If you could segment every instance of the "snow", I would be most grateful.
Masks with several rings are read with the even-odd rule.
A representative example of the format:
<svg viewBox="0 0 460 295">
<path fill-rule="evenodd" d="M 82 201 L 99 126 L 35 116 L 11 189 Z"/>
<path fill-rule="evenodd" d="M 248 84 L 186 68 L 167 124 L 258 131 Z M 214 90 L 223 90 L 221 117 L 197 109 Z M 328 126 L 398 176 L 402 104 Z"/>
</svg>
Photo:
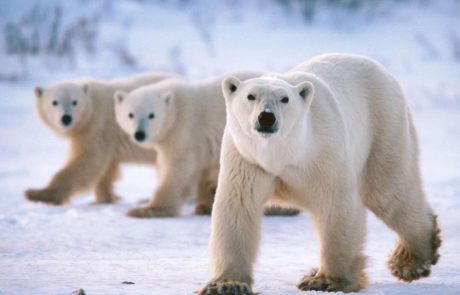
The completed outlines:
<svg viewBox="0 0 460 295">
<path fill-rule="evenodd" d="M 66 159 L 68 144 L 39 122 L 34 111 L 33 86 L 65 78 L 86 75 L 109 77 L 150 69 L 182 72 L 193 78 L 208 77 L 226 70 L 248 68 L 272 71 L 283 71 L 312 56 L 326 52 L 350 52 L 368 55 L 379 60 L 399 79 L 411 105 L 420 141 L 422 171 L 429 200 L 438 215 L 443 237 L 440 262 L 432 269 L 431 277 L 409 284 L 397 282 L 384 265 L 396 241 L 396 235 L 372 214 L 368 215 L 368 231 L 365 253 L 369 258 L 367 271 L 370 281 L 369 288 L 360 292 L 366 294 L 460 294 L 460 219 L 458 214 L 460 207 L 460 62 L 453 54 L 452 32 L 460 33 L 459 7 L 432 3 L 425 7 L 419 4 L 413 4 L 384 7 L 383 16 L 370 19 L 364 12 L 351 21 L 331 10 L 323 9 L 312 23 L 305 23 L 299 15 L 273 4 L 265 5 L 263 1 L 238 2 L 234 7 L 225 1 L 208 6 L 209 1 L 199 1 L 184 7 L 176 3 L 129 1 L 114 2 L 106 6 L 89 1 L 66 1 L 63 5 L 65 22 L 80 16 L 100 15 L 97 48 L 93 55 L 78 50 L 74 65 L 69 67 L 67 61 L 43 54 L 28 58 L 25 66 L 18 57 L 7 55 L 0 40 L 0 77 L 18 76 L 17 81 L 0 81 L 0 259 L 0 294 L 68 294 L 81 287 L 89 294 L 192 294 L 210 278 L 207 244 L 210 232 L 210 217 L 192 216 L 193 204 L 188 204 L 181 217 L 143 220 L 129 218 L 123 215 L 141 199 L 151 195 L 156 185 L 155 172 L 148 167 L 129 165 L 123 167 L 123 177 L 116 189 L 124 199 L 116 205 L 89 205 L 94 196 L 87 194 L 73 198 L 71 204 L 55 207 L 27 202 L 23 197 L 24 189 L 42 187 Z M 261 246 L 255 270 L 254 290 L 263 294 L 303 294 L 294 287 L 305 272 L 318 265 L 318 247 L 308 212 L 295 217 L 264 217 Z M 0 8 L 0 25 L 23 16 L 31 1 L 20 0 Z M 123 49 L 136 59 L 135 67 L 120 62 L 118 52 Z"/>
</svg>

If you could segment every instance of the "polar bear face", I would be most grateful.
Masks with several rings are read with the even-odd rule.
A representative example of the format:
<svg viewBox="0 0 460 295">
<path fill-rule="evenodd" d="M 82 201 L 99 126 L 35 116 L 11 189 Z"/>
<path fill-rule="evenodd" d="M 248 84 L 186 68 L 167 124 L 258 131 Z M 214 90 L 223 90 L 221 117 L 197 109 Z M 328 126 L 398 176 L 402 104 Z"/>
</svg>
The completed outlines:
<svg viewBox="0 0 460 295">
<path fill-rule="evenodd" d="M 36 86 L 34 90 L 36 98 L 37 110 L 40 117 L 45 123 L 59 134 L 63 136 L 69 136 L 77 132 L 83 128 L 89 120 L 92 112 L 92 102 L 89 97 L 89 87 L 86 83 L 82 85 L 66 82 L 47 87 Z"/>
<path fill-rule="evenodd" d="M 157 143 L 161 141 L 168 133 L 175 121 L 174 96 L 172 92 L 168 91 L 163 93 L 155 91 L 147 87 L 141 87 L 129 93 L 122 91 L 117 91 L 114 96 L 116 108 L 115 109 L 117 123 L 130 137 L 136 143 L 147 148 L 151 148 Z"/>
<path fill-rule="evenodd" d="M 237 77 L 230 76 L 223 80 L 223 90 L 226 101 L 228 120 L 228 125 L 232 133 L 244 134 L 248 137 L 269 140 L 280 137 L 284 138 L 290 134 L 293 129 L 299 126 L 298 122 L 302 121 L 306 114 L 311 104 L 313 96 L 313 83 L 306 81 L 302 82 L 296 85 L 292 85 L 281 79 L 270 77 L 265 77 L 250 79 L 246 81 L 240 81 Z"/>
</svg>

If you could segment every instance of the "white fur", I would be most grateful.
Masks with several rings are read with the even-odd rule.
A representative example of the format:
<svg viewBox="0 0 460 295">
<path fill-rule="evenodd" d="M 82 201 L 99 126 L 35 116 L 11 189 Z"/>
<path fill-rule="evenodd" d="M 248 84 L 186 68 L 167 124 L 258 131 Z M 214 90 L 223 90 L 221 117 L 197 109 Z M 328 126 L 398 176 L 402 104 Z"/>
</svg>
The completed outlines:
<svg viewBox="0 0 460 295">
<path fill-rule="evenodd" d="M 97 202 L 114 202 L 117 198 L 113 192 L 113 183 L 118 177 L 119 163 L 124 162 L 135 162 L 152 164 L 156 163 L 156 152 L 142 149 L 132 143 L 116 124 L 115 120 L 113 94 L 118 90 L 129 91 L 137 87 L 173 77 L 172 75 L 157 73 L 147 73 L 124 78 L 104 81 L 105 80 L 86 79 L 63 81 L 47 87 L 35 87 L 37 113 L 44 123 L 62 136 L 70 141 L 70 152 L 69 159 L 63 168 L 55 175 L 46 188 L 37 190 L 27 190 L 26 195 L 30 200 L 58 204 L 66 202 L 73 194 L 94 188 Z M 68 116 L 71 120 L 64 124 L 63 116 Z"/>
<path fill-rule="evenodd" d="M 212 219 L 211 256 L 214 278 L 201 293 L 213 292 L 215 285 L 228 280 L 239 286 L 252 283 L 252 266 L 256 257 L 261 218 L 265 202 L 275 193 L 281 201 L 288 202 L 309 210 L 312 214 L 320 245 L 321 266 L 315 275 L 305 277 L 299 285 L 302 290 L 356 291 L 365 286 L 364 263 L 362 249 L 365 233 L 365 206 L 371 210 L 400 235 L 401 245 L 414 255 L 412 268 L 431 259 L 433 249 L 432 240 L 435 227 L 432 211 L 426 200 L 421 184 L 418 162 L 418 151 L 416 135 L 405 99 L 397 82 L 382 66 L 371 60 L 360 56 L 333 54 L 318 57 L 306 62 L 284 74 L 272 74 L 244 81 L 234 77 L 228 77 L 223 83 L 227 109 L 227 120 L 222 147 L 221 168 Z M 275 116 L 278 130 L 274 133 L 259 133 L 255 127 L 259 114 L 268 108 Z M 289 97 L 289 103 L 280 102 L 283 97 Z M 248 94 L 254 95 L 256 100 L 248 100 Z"/>
<path fill-rule="evenodd" d="M 163 83 L 141 87 L 130 93 L 120 92 L 115 93 L 116 109 L 116 116 L 118 124 L 131 138 L 135 142 L 143 147 L 156 150 L 158 154 L 158 163 L 160 172 L 158 188 L 148 207 L 132 209 L 128 215 L 138 217 L 171 216 L 178 215 L 183 204 L 188 197 L 198 197 L 198 206 L 207 206 L 211 209 L 214 193 L 202 186 L 207 183 L 203 179 L 217 174 L 222 136 L 225 124 L 225 103 L 221 88 L 222 79 L 224 75 L 213 79 L 201 82 L 192 82 L 180 80 L 170 80 Z M 240 72 L 236 74 L 244 78 L 255 77 L 261 73 Z M 135 137 L 136 132 L 142 132 L 146 135 L 144 140 L 138 141 Z M 152 113 L 154 118 L 148 118 Z"/>
</svg>

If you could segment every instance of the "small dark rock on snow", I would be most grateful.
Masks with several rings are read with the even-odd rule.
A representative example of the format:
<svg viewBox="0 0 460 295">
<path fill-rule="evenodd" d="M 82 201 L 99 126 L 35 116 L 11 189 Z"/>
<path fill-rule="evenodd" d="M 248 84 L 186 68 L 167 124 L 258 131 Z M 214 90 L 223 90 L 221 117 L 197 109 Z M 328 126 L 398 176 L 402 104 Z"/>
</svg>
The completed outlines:
<svg viewBox="0 0 460 295">
<path fill-rule="evenodd" d="M 132 285 L 136 283 L 128 281 L 123 281 L 122 284 Z"/>
<path fill-rule="evenodd" d="M 81 289 L 78 289 L 72 292 L 70 295 L 86 295 L 86 294 L 84 290 L 80 288 Z"/>
</svg>

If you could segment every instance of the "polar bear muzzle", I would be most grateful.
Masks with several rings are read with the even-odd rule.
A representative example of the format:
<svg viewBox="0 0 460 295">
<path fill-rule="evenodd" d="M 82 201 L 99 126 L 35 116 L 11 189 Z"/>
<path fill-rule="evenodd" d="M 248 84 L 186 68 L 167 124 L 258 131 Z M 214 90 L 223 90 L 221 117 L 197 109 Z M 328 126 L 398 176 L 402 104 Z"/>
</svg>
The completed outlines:
<svg viewBox="0 0 460 295">
<path fill-rule="evenodd" d="M 257 119 L 256 128 L 257 131 L 261 133 L 275 133 L 277 130 L 277 122 L 276 117 L 273 112 L 269 109 L 266 109 L 260 113 Z"/>
<path fill-rule="evenodd" d="M 62 116 L 61 121 L 64 126 L 69 126 L 72 122 L 72 116 L 67 114 L 66 114 Z"/>
<path fill-rule="evenodd" d="M 139 130 L 135 132 L 134 137 L 136 141 L 141 142 L 145 140 L 146 136 L 145 132 L 141 130 Z"/>
</svg>

